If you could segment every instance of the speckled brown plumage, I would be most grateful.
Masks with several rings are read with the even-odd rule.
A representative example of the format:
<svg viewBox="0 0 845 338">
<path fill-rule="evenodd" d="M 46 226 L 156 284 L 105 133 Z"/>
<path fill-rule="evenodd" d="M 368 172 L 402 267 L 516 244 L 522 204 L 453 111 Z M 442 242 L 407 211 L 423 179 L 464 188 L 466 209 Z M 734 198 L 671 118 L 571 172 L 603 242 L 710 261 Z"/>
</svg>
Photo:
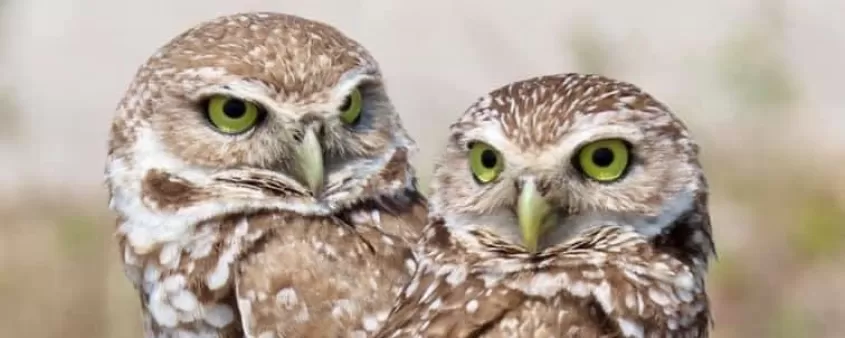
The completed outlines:
<svg viewBox="0 0 845 338">
<path fill-rule="evenodd" d="M 704 283 L 709 257 L 714 254 L 707 203 L 707 185 L 697 158 L 699 149 L 684 126 L 667 107 L 634 85 L 597 75 L 565 74 L 533 78 L 506 85 L 479 99 L 452 127 L 448 145 L 436 167 L 430 199 L 430 221 L 415 252 L 419 268 L 406 286 L 377 337 L 707 337 L 712 322 Z M 602 182 L 589 178 L 573 164 L 578 150 L 595 141 L 610 139 L 628 141 L 633 160 L 626 174 L 616 181 Z M 526 248 L 522 224 L 522 192 L 528 185 L 536 195 L 549 203 L 552 216 L 536 251 Z M 481 141 L 499 152 L 504 168 L 496 178 L 485 183 L 473 177 L 468 150 Z"/>
<path fill-rule="evenodd" d="M 377 63 L 363 47 L 334 28 L 315 21 L 278 13 L 241 13 L 218 18 L 199 24 L 168 42 L 141 67 L 116 111 L 111 130 L 106 170 L 111 207 L 118 215 L 117 236 L 126 276 L 139 291 L 146 337 L 288 337 L 363 336 L 379 328 L 401 287 L 406 284 L 416 265 L 408 248 L 417 240 L 427 216 L 426 200 L 417 191 L 410 157 L 415 148 L 387 95 Z M 229 134 L 211 125 L 208 98 L 223 96 L 259 106 L 263 117 L 244 131 Z M 355 90 L 361 94 L 360 117 L 353 123 L 340 121 L 341 109 Z M 319 164 L 303 164 L 302 149 L 320 157 Z M 315 176 L 302 168 L 318 169 L 320 184 L 314 184 Z"/>
</svg>

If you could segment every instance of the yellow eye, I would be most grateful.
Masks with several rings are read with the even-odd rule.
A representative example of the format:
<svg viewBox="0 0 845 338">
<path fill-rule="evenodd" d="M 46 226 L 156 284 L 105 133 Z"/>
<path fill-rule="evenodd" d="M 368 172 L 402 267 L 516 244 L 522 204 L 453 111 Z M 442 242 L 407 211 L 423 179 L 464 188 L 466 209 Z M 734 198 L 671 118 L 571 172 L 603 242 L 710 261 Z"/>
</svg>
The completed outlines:
<svg viewBox="0 0 845 338">
<path fill-rule="evenodd" d="M 602 182 L 609 182 L 619 179 L 625 172 L 629 164 L 629 157 L 630 157 L 628 145 L 624 141 L 617 139 L 607 139 L 594 142 L 582 147 L 577 157 L 577 166 L 584 174 L 593 179 Z"/>
<path fill-rule="evenodd" d="M 352 125 L 356 124 L 360 119 L 361 115 L 362 103 L 362 96 L 359 89 L 355 88 L 351 94 L 347 96 L 344 102 L 339 109 L 341 114 L 340 117 L 343 122 L 347 124 Z"/>
<path fill-rule="evenodd" d="M 487 183 L 496 179 L 504 168 L 504 162 L 499 153 L 489 145 L 479 142 L 475 142 L 470 147 L 469 158 L 471 170 L 475 179 L 482 183 Z"/>
<path fill-rule="evenodd" d="M 256 104 L 236 98 L 220 95 L 216 95 L 209 100 L 206 108 L 209 121 L 221 132 L 229 134 L 237 134 L 248 130 L 256 125 L 259 121 L 261 111 Z"/>
</svg>

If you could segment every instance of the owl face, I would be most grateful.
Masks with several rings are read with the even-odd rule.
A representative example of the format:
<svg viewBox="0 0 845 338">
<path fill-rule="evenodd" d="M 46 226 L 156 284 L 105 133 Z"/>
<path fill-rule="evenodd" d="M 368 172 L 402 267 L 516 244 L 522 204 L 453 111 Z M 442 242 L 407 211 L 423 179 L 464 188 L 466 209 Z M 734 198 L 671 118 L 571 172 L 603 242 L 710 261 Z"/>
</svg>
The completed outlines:
<svg viewBox="0 0 845 338">
<path fill-rule="evenodd" d="M 170 92 L 171 98 L 152 102 L 154 113 L 150 117 L 150 130 L 161 137 L 165 150 L 192 167 L 219 170 L 238 168 L 256 168 L 270 170 L 289 177 L 305 185 L 318 197 L 325 183 L 331 185 L 337 183 L 323 181 L 341 179 L 333 173 L 355 166 L 361 175 L 367 174 L 367 161 L 375 160 L 395 147 L 408 142 L 395 132 L 400 130 L 398 120 L 382 86 L 376 69 L 367 64 L 342 71 L 336 80 L 325 82 L 325 88 L 316 90 L 303 98 L 301 93 L 292 93 L 283 86 L 283 82 L 265 82 L 238 75 L 232 75 L 225 70 L 212 78 L 198 79 L 188 91 Z M 187 68 L 186 72 L 194 72 L 197 68 Z"/>
<path fill-rule="evenodd" d="M 447 148 L 436 167 L 431 210 L 447 219 L 445 223 L 454 228 L 483 229 L 533 252 L 560 243 L 590 225 L 606 220 L 634 225 L 644 235 L 655 236 L 681 217 L 691 212 L 704 212 L 696 202 L 705 197 L 705 183 L 697 158 L 697 146 L 690 138 L 684 125 L 669 112 L 668 108 L 634 86 L 598 76 L 567 74 L 529 79 L 499 88 L 479 100 L 452 127 Z"/>
<path fill-rule="evenodd" d="M 192 190 L 192 196 L 218 197 L 243 195 L 255 199 L 248 191 L 272 192 L 280 197 L 307 195 L 301 202 L 353 203 L 364 191 L 365 182 L 383 170 L 400 151 L 413 150 L 414 144 L 402 126 L 399 117 L 387 96 L 378 65 L 364 48 L 332 27 L 302 18 L 274 13 L 250 13 L 227 16 L 198 25 L 172 40 L 142 66 L 119 108 L 112 127 L 107 175 L 113 191 L 123 189 L 128 196 L 148 186 L 162 190 Z M 165 173 L 172 177 L 151 183 L 150 170 Z M 188 187 L 163 189 L 161 185 L 179 182 Z M 133 187 L 134 181 L 146 186 Z"/>
</svg>

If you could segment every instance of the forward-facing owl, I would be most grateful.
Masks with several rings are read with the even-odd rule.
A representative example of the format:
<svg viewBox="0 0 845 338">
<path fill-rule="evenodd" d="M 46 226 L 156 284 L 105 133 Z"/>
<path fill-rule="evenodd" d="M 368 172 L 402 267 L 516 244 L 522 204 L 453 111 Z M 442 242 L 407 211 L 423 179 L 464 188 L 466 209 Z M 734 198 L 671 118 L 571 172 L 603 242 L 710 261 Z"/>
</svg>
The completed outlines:
<svg viewBox="0 0 845 338">
<path fill-rule="evenodd" d="M 417 239 L 426 218 L 426 202 L 415 187 L 415 175 L 408 158 L 415 147 L 386 93 L 378 64 L 362 46 L 328 25 L 289 15 L 270 13 L 248 13 L 222 17 L 197 25 L 167 43 L 141 67 L 116 112 L 111 131 L 106 171 L 111 207 L 118 215 L 117 234 L 126 275 L 140 292 L 146 337 L 318 337 L 363 336 L 380 326 L 402 286 L 407 282 L 415 265 L 407 245 Z"/>
<path fill-rule="evenodd" d="M 707 337 L 711 318 L 704 283 L 709 257 L 715 254 L 707 206 L 707 185 L 698 158 L 699 149 L 684 126 L 666 106 L 633 85 L 594 75 L 565 74 L 533 78 L 507 85 L 480 99 L 452 126 L 447 148 L 436 167 L 430 200 L 430 219 L 417 250 L 418 268 L 377 337 Z"/>
</svg>

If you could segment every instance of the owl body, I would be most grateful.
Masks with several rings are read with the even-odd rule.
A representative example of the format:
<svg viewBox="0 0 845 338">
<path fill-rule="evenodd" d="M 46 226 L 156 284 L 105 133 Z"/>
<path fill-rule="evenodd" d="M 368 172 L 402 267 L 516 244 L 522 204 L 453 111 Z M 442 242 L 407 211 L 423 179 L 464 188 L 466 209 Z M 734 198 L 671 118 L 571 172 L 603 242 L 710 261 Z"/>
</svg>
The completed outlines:
<svg viewBox="0 0 845 338">
<path fill-rule="evenodd" d="M 360 336 L 379 328 L 395 296 L 409 278 L 415 264 L 409 250 L 425 223 L 427 201 L 418 193 L 409 157 L 415 149 L 388 97 L 376 61 L 359 44 L 328 25 L 294 16 L 276 13 L 245 13 L 221 17 L 195 26 L 166 44 L 140 68 L 113 119 L 106 170 L 111 209 L 118 213 L 117 236 L 126 275 L 139 292 L 146 337 L 191 337 Z"/>
<path fill-rule="evenodd" d="M 707 207 L 707 184 L 697 158 L 698 147 L 669 108 L 634 85 L 598 75 L 562 74 L 532 78 L 508 84 L 481 98 L 453 125 L 447 147 L 436 166 L 430 197 L 429 220 L 417 249 L 418 269 L 405 287 L 377 337 L 708 337 L 711 323 L 709 305 L 704 283 L 709 259 L 715 253 Z"/>
<path fill-rule="evenodd" d="M 674 337 L 706 337 L 710 325 L 702 279 L 693 267 L 667 253 L 658 251 L 642 236 L 630 227 L 611 224 L 596 226 L 566 242 L 535 255 L 529 254 L 517 247 L 511 247 L 487 233 L 452 233 L 440 220 L 428 226 L 420 248 L 418 270 L 400 296 L 400 305 L 393 309 L 387 324 L 376 337 L 663 337 L 668 332 Z"/>
</svg>

